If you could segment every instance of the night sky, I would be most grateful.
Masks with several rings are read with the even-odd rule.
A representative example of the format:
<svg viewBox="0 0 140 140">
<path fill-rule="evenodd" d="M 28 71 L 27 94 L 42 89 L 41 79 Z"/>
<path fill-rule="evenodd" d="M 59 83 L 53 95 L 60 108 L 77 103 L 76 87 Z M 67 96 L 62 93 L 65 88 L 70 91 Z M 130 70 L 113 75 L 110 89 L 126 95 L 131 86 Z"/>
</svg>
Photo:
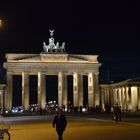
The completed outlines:
<svg viewBox="0 0 140 140">
<path fill-rule="evenodd" d="M 2 65 L 5 60 L 4 58 L 6 53 L 39 53 L 43 51 L 42 44 L 44 40 L 48 44 L 49 33 L 48 29 L 53 29 L 56 31 L 54 33 L 55 41 L 59 41 L 61 44 L 64 40 L 66 43 L 66 50 L 68 53 L 81 54 L 99 54 L 98 61 L 103 64 L 100 69 L 100 83 L 111 81 L 119 81 L 140 76 L 140 57 L 139 53 L 140 39 L 138 21 L 139 15 L 137 18 L 136 11 L 136 5 L 135 1 L 123 1 L 119 2 L 103 1 L 88 1 L 83 2 L 78 0 L 72 1 L 63 1 L 57 0 L 56 2 L 52 1 L 47 2 L 47 0 L 43 1 L 28 0 L 12 1 L 6 0 L 0 3 L 0 18 L 4 20 L 4 26 L 0 30 L 0 64 L 1 68 L 0 70 L 1 74 L 0 78 L 3 79 L 3 74 Z"/>
</svg>

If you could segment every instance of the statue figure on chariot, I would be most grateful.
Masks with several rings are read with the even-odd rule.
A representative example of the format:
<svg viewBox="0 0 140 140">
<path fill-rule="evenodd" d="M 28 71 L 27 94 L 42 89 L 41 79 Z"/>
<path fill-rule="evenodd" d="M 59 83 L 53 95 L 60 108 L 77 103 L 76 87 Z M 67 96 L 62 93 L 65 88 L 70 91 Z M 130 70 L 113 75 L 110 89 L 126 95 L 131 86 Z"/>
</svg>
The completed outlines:
<svg viewBox="0 0 140 140">
<path fill-rule="evenodd" d="M 49 43 L 47 46 L 45 42 L 43 42 L 43 48 L 44 52 L 65 52 L 65 42 L 63 42 L 61 46 L 59 46 L 59 42 L 56 43 L 56 45 L 53 37 L 54 33 L 54 30 L 48 30 L 50 31 L 50 35 L 51 37 L 49 39 Z"/>
</svg>

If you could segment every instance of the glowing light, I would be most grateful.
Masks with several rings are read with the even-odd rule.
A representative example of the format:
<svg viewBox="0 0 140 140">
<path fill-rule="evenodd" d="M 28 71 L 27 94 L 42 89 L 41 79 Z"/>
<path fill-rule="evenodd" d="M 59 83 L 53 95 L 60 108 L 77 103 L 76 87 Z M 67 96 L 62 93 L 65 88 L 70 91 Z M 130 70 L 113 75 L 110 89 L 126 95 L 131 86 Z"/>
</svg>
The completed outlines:
<svg viewBox="0 0 140 140">
<path fill-rule="evenodd" d="M 2 27 L 2 20 L 0 18 L 0 27 Z"/>
<path fill-rule="evenodd" d="M 86 112 L 87 111 L 86 108 L 82 108 L 82 112 Z"/>
<path fill-rule="evenodd" d="M 8 112 L 6 109 L 5 113 L 7 114 Z"/>
</svg>

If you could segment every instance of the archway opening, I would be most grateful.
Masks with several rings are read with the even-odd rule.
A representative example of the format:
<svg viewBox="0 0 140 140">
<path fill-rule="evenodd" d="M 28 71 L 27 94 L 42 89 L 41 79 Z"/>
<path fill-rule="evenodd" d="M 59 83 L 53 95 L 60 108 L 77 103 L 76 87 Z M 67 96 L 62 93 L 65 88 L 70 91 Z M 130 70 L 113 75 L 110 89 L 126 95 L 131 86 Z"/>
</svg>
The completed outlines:
<svg viewBox="0 0 140 140">
<path fill-rule="evenodd" d="M 57 105 L 58 103 L 58 76 L 52 75 L 47 75 L 46 78 L 46 100 L 48 104 L 50 101 L 56 101 Z"/>
<path fill-rule="evenodd" d="M 35 75 L 30 75 L 29 78 L 29 103 L 30 105 L 35 104 L 37 104 L 37 76 Z"/>
<path fill-rule="evenodd" d="M 84 75 L 83 76 L 83 105 L 85 108 L 88 104 L 88 76 Z"/>
<path fill-rule="evenodd" d="M 13 100 L 12 105 L 13 107 L 22 106 L 22 76 L 20 75 L 13 75 L 13 86 L 12 90 L 13 88 L 12 94 L 13 92 L 12 97 L 12 102 Z"/>
<path fill-rule="evenodd" d="M 68 106 L 72 106 L 73 104 L 73 76 L 72 75 L 68 75 L 67 78 L 67 85 L 68 99 Z"/>
</svg>

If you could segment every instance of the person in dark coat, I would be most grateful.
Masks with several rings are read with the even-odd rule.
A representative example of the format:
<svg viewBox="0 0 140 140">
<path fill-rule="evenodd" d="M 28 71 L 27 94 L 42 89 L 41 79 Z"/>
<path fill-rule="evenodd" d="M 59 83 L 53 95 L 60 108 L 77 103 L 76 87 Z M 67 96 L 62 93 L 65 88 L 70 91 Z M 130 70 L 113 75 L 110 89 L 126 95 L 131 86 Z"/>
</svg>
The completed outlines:
<svg viewBox="0 0 140 140">
<path fill-rule="evenodd" d="M 121 106 L 120 106 L 116 103 L 115 107 L 114 108 L 114 114 L 117 120 L 121 121 Z"/>
<path fill-rule="evenodd" d="M 59 111 L 57 115 L 54 117 L 53 122 L 53 127 L 56 127 L 56 129 L 58 136 L 59 140 L 63 140 L 62 136 L 65 129 L 67 125 L 67 120 L 65 116 L 62 112 L 63 111 Z"/>
</svg>

